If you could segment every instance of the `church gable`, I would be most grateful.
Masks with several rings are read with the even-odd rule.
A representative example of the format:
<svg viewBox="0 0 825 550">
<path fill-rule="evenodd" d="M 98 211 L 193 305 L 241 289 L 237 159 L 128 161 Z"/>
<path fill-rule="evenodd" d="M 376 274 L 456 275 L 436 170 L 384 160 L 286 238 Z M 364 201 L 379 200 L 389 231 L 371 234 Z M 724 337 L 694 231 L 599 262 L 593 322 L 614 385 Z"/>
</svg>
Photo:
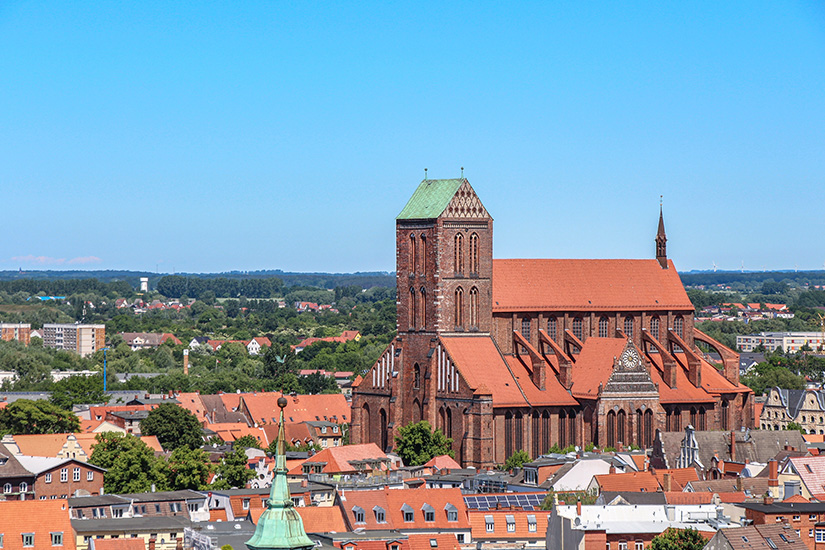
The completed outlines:
<svg viewBox="0 0 825 550">
<path fill-rule="evenodd" d="M 443 217 L 448 218 L 488 218 L 490 217 L 477 195 L 467 180 L 463 180 L 463 182 L 443 212 Z"/>
<path fill-rule="evenodd" d="M 622 353 L 614 360 L 612 373 L 602 391 L 602 397 L 611 394 L 654 394 L 658 395 L 658 391 L 650 376 L 642 356 L 635 346 L 628 340 Z"/>
<path fill-rule="evenodd" d="M 469 187 L 466 179 L 448 179 L 432 180 L 426 179 L 420 184 L 396 219 L 401 220 L 422 220 L 438 218 L 450 204 L 456 192 L 465 185 Z"/>
</svg>

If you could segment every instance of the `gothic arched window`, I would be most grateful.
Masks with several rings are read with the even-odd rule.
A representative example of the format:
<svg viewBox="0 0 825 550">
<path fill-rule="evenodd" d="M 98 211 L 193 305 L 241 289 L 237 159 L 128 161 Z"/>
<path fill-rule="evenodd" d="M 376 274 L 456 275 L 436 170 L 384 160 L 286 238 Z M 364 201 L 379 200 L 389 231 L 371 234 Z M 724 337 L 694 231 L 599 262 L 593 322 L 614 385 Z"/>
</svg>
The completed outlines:
<svg viewBox="0 0 825 550">
<path fill-rule="evenodd" d="M 414 234 L 410 234 L 409 253 L 409 267 L 410 273 L 417 273 L 417 257 L 416 253 L 417 247 L 417 242 Z"/>
<path fill-rule="evenodd" d="M 579 316 L 573 319 L 572 328 L 573 335 L 580 340 L 582 339 L 582 320 Z"/>
<path fill-rule="evenodd" d="M 421 313 L 420 326 L 422 329 L 426 328 L 427 300 L 426 289 L 422 286 L 420 290 L 421 304 Z"/>
<path fill-rule="evenodd" d="M 682 316 L 676 316 L 674 323 L 674 328 L 677 335 L 681 338 L 683 338 L 684 326 L 684 321 Z"/>
<path fill-rule="evenodd" d="M 557 321 L 556 317 L 552 316 L 547 319 L 547 330 L 549 337 L 555 341 L 557 337 Z"/>
<path fill-rule="evenodd" d="M 472 287 L 469 294 L 470 296 L 470 302 L 469 323 L 470 327 L 478 327 L 479 322 L 478 317 L 479 298 L 478 297 L 478 287 Z"/>
<path fill-rule="evenodd" d="M 656 340 L 660 340 L 659 328 L 660 324 L 658 316 L 653 316 L 650 321 L 650 333 Z"/>
<path fill-rule="evenodd" d="M 470 273 L 477 274 L 479 271 L 479 237 L 477 233 L 472 233 L 470 237 L 470 252 L 469 256 L 470 264 Z"/>
<path fill-rule="evenodd" d="M 419 365 L 416 363 L 413 368 L 413 388 L 415 389 L 419 389 L 420 387 L 421 374 Z"/>
<path fill-rule="evenodd" d="M 463 239 L 463 234 L 457 233 L 454 240 L 454 265 L 456 273 L 463 273 L 464 269 L 464 262 Z"/>
<path fill-rule="evenodd" d="M 464 327 L 464 292 L 462 287 L 457 287 L 455 291 L 455 325 L 458 327 Z"/>
<path fill-rule="evenodd" d="M 427 269 L 427 243 L 425 235 L 421 235 L 421 249 L 420 254 L 421 260 L 420 258 L 421 267 L 420 271 L 422 275 L 426 275 Z"/>
<path fill-rule="evenodd" d="M 633 319 L 631 316 L 627 316 L 624 320 L 624 332 L 629 338 L 633 338 L 633 327 L 634 329 Z"/>
<path fill-rule="evenodd" d="M 416 328 L 417 312 L 416 310 L 417 306 L 417 298 L 415 290 L 412 286 L 410 289 L 409 314 L 409 326 L 410 330 L 414 330 Z"/>
<path fill-rule="evenodd" d="M 599 338 L 607 338 L 609 329 L 609 322 L 608 317 L 602 316 L 599 321 Z"/>
</svg>

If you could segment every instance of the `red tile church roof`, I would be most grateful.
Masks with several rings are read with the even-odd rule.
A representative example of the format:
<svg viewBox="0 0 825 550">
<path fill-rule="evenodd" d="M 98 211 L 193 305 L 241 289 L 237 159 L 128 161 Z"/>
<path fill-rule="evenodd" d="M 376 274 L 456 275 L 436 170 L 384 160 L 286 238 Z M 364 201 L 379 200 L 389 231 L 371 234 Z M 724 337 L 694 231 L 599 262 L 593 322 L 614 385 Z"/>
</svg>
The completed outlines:
<svg viewBox="0 0 825 550">
<path fill-rule="evenodd" d="M 522 311 L 550 311 L 554 310 L 577 311 L 685 310 L 694 310 L 693 305 L 688 298 L 672 261 L 668 260 L 668 269 L 662 269 L 657 260 L 517 259 L 493 259 L 493 312 Z"/>
<path fill-rule="evenodd" d="M 563 389 L 554 376 L 552 370 L 548 368 L 546 391 L 540 390 L 534 385 L 526 368 L 515 357 L 509 357 L 506 362 L 491 338 L 482 336 L 468 336 L 466 337 L 442 337 L 441 341 L 464 379 L 472 390 L 478 390 L 485 386 L 492 395 L 495 406 L 525 406 L 529 402 L 533 404 L 548 402 L 559 405 L 577 405 L 576 401 Z"/>
</svg>

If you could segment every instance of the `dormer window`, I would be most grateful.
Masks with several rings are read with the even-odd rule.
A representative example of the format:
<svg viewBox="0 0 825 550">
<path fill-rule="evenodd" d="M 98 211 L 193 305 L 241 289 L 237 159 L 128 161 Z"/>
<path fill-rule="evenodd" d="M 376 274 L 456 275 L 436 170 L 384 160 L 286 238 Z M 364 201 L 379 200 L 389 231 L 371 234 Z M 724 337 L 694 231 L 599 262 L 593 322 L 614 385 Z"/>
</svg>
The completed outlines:
<svg viewBox="0 0 825 550">
<path fill-rule="evenodd" d="M 414 509 L 405 503 L 401 508 L 403 515 L 403 522 L 414 522 Z"/>
<path fill-rule="evenodd" d="M 453 505 L 448 503 L 445 507 L 448 522 L 458 522 L 458 512 L 457 508 Z"/>
<path fill-rule="evenodd" d="M 356 524 L 362 523 L 361 524 L 365 523 L 365 513 L 364 509 L 358 506 L 354 506 L 352 510 L 353 516 Z"/>
<path fill-rule="evenodd" d="M 384 509 L 376 505 L 373 509 L 375 517 L 377 523 L 386 523 L 386 514 Z"/>
<path fill-rule="evenodd" d="M 426 503 L 422 506 L 422 510 L 424 517 L 424 522 L 435 522 L 435 511 L 433 507 Z"/>
</svg>

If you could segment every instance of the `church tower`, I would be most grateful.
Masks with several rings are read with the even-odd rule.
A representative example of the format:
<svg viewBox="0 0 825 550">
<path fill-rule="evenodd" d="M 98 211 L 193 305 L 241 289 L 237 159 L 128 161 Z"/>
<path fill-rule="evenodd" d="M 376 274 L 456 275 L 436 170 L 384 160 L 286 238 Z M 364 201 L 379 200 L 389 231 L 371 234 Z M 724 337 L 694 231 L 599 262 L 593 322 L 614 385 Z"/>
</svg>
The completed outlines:
<svg viewBox="0 0 825 550">
<path fill-rule="evenodd" d="M 444 334 L 490 333 L 492 323 L 492 220 L 467 179 L 423 180 L 396 220 L 397 250 L 398 335 L 431 337 Z"/>
<path fill-rule="evenodd" d="M 664 227 L 662 207 L 660 203 L 660 214 L 657 234 L 655 239 L 656 247 L 656 259 L 664 270 L 668 268 L 666 245 L 667 240 Z"/>
</svg>

